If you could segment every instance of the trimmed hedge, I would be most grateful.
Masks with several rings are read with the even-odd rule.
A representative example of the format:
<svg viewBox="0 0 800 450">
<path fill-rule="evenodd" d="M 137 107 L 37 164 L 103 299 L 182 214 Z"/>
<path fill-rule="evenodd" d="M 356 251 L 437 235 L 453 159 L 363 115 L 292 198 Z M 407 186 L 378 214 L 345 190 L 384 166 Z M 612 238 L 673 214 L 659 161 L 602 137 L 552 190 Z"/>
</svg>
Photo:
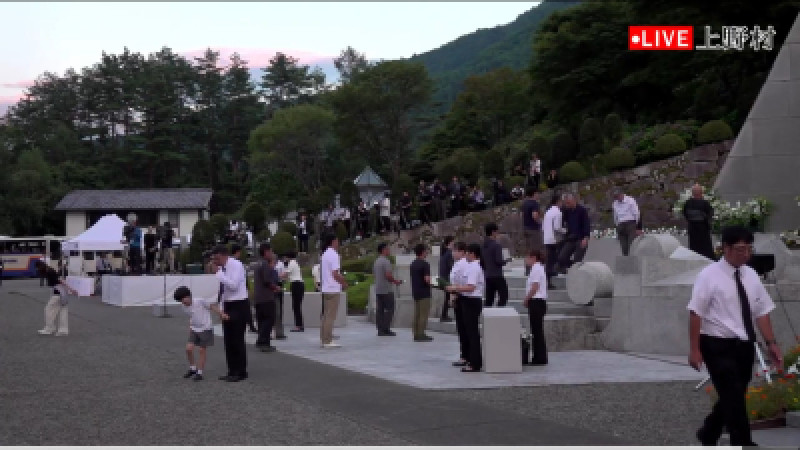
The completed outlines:
<svg viewBox="0 0 800 450">
<path fill-rule="evenodd" d="M 633 167 L 636 163 L 636 159 L 632 151 L 619 147 L 614 147 L 605 157 L 605 165 L 610 170 L 620 169 Z"/>
<path fill-rule="evenodd" d="M 575 161 L 570 161 L 563 165 L 559 171 L 559 175 L 560 181 L 565 182 L 572 182 L 585 180 L 588 176 L 588 175 L 585 169 L 579 162 Z"/>
<path fill-rule="evenodd" d="M 661 136 L 656 142 L 654 149 L 654 154 L 660 157 L 666 157 L 681 154 L 687 150 L 686 141 L 676 134 L 668 133 Z"/>
<path fill-rule="evenodd" d="M 294 222 L 284 221 L 279 224 L 278 230 L 279 232 L 281 231 L 286 232 L 294 237 L 297 233 L 297 226 Z"/>
<path fill-rule="evenodd" d="M 698 131 L 697 136 L 697 140 L 698 144 L 705 144 L 727 140 L 733 138 L 733 132 L 730 126 L 725 122 L 721 120 L 711 120 L 703 125 Z"/>
<path fill-rule="evenodd" d="M 288 233 L 284 231 L 280 231 L 272 237 L 270 242 L 272 247 L 273 252 L 278 255 L 284 255 L 290 252 L 296 251 L 296 243 L 294 237 Z"/>
</svg>

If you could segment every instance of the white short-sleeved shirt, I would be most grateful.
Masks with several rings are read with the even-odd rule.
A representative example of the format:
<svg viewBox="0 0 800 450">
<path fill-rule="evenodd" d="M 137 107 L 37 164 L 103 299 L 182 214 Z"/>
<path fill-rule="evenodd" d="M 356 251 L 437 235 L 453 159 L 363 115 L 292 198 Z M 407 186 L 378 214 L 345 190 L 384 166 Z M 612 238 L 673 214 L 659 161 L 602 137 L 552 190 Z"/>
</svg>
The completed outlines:
<svg viewBox="0 0 800 450">
<path fill-rule="evenodd" d="M 333 277 L 333 272 L 340 270 L 340 258 L 338 253 L 330 246 L 322 255 L 320 267 L 321 281 L 321 293 L 338 293 L 342 292 L 342 287 Z"/>
<path fill-rule="evenodd" d="M 484 274 L 478 259 L 467 264 L 463 273 L 464 281 L 464 285 L 474 285 L 475 289 L 471 292 L 463 292 L 462 295 L 469 297 L 483 297 L 485 289 L 485 279 Z"/>
<path fill-rule="evenodd" d="M 189 325 L 191 330 L 197 332 L 201 332 L 212 329 L 212 320 L 210 312 L 211 305 L 215 304 L 216 300 L 209 299 L 193 298 L 191 306 L 183 306 L 184 311 L 189 315 Z"/>
<path fill-rule="evenodd" d="M 724 258 L 704 268 L 698 275 L 693 288 L 692 297 L 687 307 L 691 311 L 695 312 L 702 320 L 700 334 L 714 337 L 748 339 L 742 318 L 740 301 L 734 274 L 735 269 Z M 747 295 L 753 319 L 764 316 L 774 309 L 775 305 L 755 271 L 751 267 L 742 265 L 740 269 L 740 277 Z"/>
<path fill-rule="evenodd" d="M 561 209 L 557 206 L 553 204 L 546 212 L 542 222 L 543 244 L 548 245 L 552 245 L 557 243 L 555 237 L 555 231 L 563 229 L 563 215 Z"/>
<path fill-rule="evenodd" d="M 296 260 L 292 259 L 289 263 L 287 268 L 288 274 L 288 279 L 290 282 L 303 281 L 301 268 L 300 267 Z"/>
<path fill-rule="evenodd" d="M 314 279 L 315 283 L 319 284 L 321 283 L 320 270 L 320 264 L 315 264 L 312 268 L 312 275 Z"/>
<path fill-rule="evenodd" d="M 539 283 L 537 292 L 531 298 L 547 300 L 547 279 L 544 267 L 541 263 L 537 262 L 532 267 L 526 282 L 526 286 L 525 295 L 527 296 L 531 289 L 531 288 L 534 283 Z"/>
<path fill-rule="evenodd" d="M 467 283 L 465 283 L 464 272 L 468 263 L 467 259 L 462 257 L 462 258 L 455 262 L 453 266 L 449 275 L 449 280 L 451 284 L 458 285 L 463 285 Z"/>
<path fill-rule="evenodd" d="M 389 198 L 385 198 L 381 200 L 380 209 L 380 214 L 382 217 L 386 217 L 390 216 L 390 200 Z"/>
</svg>

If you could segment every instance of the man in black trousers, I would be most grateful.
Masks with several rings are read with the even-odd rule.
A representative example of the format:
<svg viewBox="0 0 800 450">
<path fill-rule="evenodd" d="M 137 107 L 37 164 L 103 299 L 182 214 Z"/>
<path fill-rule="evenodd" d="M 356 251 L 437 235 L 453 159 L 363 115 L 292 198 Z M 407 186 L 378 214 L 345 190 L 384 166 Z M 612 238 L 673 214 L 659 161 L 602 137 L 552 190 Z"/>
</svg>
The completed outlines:
<svg viewBox="0 0 800 450">
<path fill-rule="evenodd" d="M 454 240 L 453 236 L 446 236 L 443 241 L 439 262 L 438 273 L 440 278 L 449 279 L 450 273 L 454 264 L 454 259 L 452 249 Z M 440 318 L 440 322 L 450 322 L 453 320 L 449 317 L 448 313 L 451 303 L 451 294 L 445 291 L 444 295 L 445 297 Z"/>
<path fill-rule="evenodd" d="M 275 322 L 277 310 L 275 301 L 276 293 L 281 289 L 279 285 L 279 280 L 275 266 L 274 256 L 269 243 L 262 243 L 259 248 L 259 256 L 262 258 L 254 272 L 254 300 L 256 312 L 256 319 L 258 323 L 258 337 L 256 343 L 256 347 L 263 352 L 274 352 L 276 348 L 270 345 L 270 336 Z"/>
<path fill-rule="evenodd" d="M 211 268 L 220 284 L 219 298 L 222 305 L 222 311 L 229 316 L 229 320 L 222 322 L 224 342 L 228 371 L 227 375 L 221 376 L 220 380 L 231 382 L 236 382 L 244 380 L 248 377 L 247 368 L 247 359 L 245 341 L 245 334 L 248 320 L 250 313 L 245 269 L 241 262 L 230 256 L 226 245 L 218 245 L 212 251 Z"/>
<path fill-rule="evenodd" d="M 488 223 L 485 227 L 485 232 L 486 236 L 481 250 L 482 254 L 481 259 L 485 276 L 486 288 L 486 293 L 485 306 L 491 308 L 494 304 L 496 293 L 499 297 L 497 307 L 502 307 L 506 306 L 509 294 L 507 283 L 504 277 L 503 271 L 503 267 L 508 261 L 504 260 L 502 253 L 502 246 L 496 241 L 498 232 L 498 226 L 494 223 Z"/>
<path fill-rule="evenodd" d="M 722 229 L 723 258 L 703 269 L 697 276 L 688 308 L 690 312 L 689 327 L 690 352 L 688 360 L 690 365 L 698 371 L 704 362 L 719 398 L 696 435 L 703 445 L 716 446 L 724 426 L 730 434 L 730 446 L 756 446 L 752 439 L 745 398 L 747 387 L 752 376 L 757 338 L 753 321 L 757 324 L 762 336 L 766 342 L 770 358 L 776 368 L 783 368 L 782 353 L 776 341 L 769 315 L 775 306 L 755 270 L 745 265 L 752 255 L 753 234 L 744 227 L 735 226 Z"/>
</svg>

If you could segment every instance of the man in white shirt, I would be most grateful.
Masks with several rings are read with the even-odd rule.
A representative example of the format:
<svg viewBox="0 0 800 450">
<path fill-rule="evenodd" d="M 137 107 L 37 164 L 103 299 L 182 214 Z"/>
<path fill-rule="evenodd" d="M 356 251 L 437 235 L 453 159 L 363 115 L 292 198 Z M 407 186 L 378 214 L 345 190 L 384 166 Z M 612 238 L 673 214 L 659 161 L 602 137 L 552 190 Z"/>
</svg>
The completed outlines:
<svg viewBox="0 0 800 450">
<path fill-rule="evenodd" d="M 456 302 L 462 302 L 462 313 L 468 354 L 466 355 L 467 365 L 460 370 L 466 373 L 475 373 L 480 372 L 482 365 L 481 340 L 480 333 L 480 318 L 483 305 L 483 297 L 486 284 L 484 274 L 480 264 L 481 246 L 473 243 L 467 246 L 466 255 L 467 264 L 461 273 L 458 283 L 447 286 L 447 292 L 455 292 L 461 294 Z"/>
<path fill-rule="evenodd" d="M 274 328 L 275 332 L 275 339 L 280 340 L 286 339 L 286 338 L 283 322 L 284 300 L 284 286 L 289 274 L 284 260 L 286 256 L 281 254 L 276 260 L 275 267 L 274 267 L 278 275 L 280 282 L 279 281 L 280 291 L 275 291 L 276 316 Z"/>
<path fill-rule="evenodd" d="M 390 203 L 390 195 L 387 191 L 381 201 L 380 206 L 380 213 L 381 227 L 383 232 L 387 232 L 391 231 L 390 210 L 391 212 Z"/>
<path fill-rule="evenodd" d="M 246 272 L 241 262 L 230 256 L 226 245 L 218 245 L 212 251 L 211 268 L 220 284 L 219 299 L 224 313 L 229 316 L 229 320 L 223 322 L 223 334 L 228 374 L 219 378 L 224 381 L 237 382 L 248 378 L 245 338 L 246 327 L 250 316 L 250 308 L 246 283 Z"/>
<path fill-rule="evenodd" d="M 323 314 L 322 323 L 320 329 L 320 335 L 322 347 L 327 349 L 341 347 L 338 343 L 333 342 L 333 327 L 336 317 L 342 291 L 347 289 L 348 285 L 345 279 L 340 272 L 341 268 L 340 257 L 338 253 L 339 243 L 338 238 L 329 234 L 325 239 L 323 246 L 325 250 L 321 258 L 320 268 L 321 282 L 321 288 L 323 304 Z"/>
<path fill-rule="evenodd" d="M 612 205 L 614 222 L 616 226 L 618 239 L 620 243 L 623 256 L 628 256 L 631 244 L 636 237 L 642 234 L 642 231 L 637 228 L 640 220 L 640 212 L 636 201 L 630 196 L 624 195 L 622 191 L 618 189 L 613 189 L 612 194 L 614 199 Z"/>
<path fill-rule="evenodd" d="M 698 274 L 688 306 L 690 312 L 689 327 L 690 352 L 689 364 L 698 371 L 705 364 L 719 398 L 696 435 L 703 445 L 716 445 L 724 425 L 730 434 L 730 446 L 756 446 L 752 441 L 745 400 L 746 390 L 753 373 L 756 334 L 753 324 L 754 320 L 767 344 L 770 358 L 776 367 L 783 368 L 781 351 L 775 339 L 769 315 L 775 306 L 756 272 L 746 265 L 752 254 L 753 235 L 744 226 L 726 227 L 722 232 L 723 258 L 705 268 Z"/>
<path fill-rule="evenodd" d="M 562 201 L 559 194 L 555 193 L 552 198 L 548 209 L 545 214 L 542 222 L 543 242 L 546 251 L 545 268 L 547 280 L 547 288 L 553 289 L 550 279 L 556 274 L 557 259 L 560 248 L 560 244 L 566 234 L 566 230 L 563 225 Z"/>
<path fill-rule="evenodd" d="M 537 154 L 533 154 L 530 163 L 530 185 L 536 188 L 537 193 L 540 187 L 541 173 L 541 160 L 539 159 Z"/>
<path fill-rule="evenodd" d="M 466 366 L 468 362 L 469 349 L 465 329 L 463 306 L 460 293 L 450 296 L 455 317 L 456 329 L 460 346 L 460 356 L 459 361 L 453 363 L 453 366 L 460 367 Z M 454 263 L 449 274 L 449 283 L 455 285 L 465 285 L 464 272 L 469 263 L 465 257 L 467 245 L 462 241 L 455 243 L 452 250 L 453 254 Z"/>
</svg>

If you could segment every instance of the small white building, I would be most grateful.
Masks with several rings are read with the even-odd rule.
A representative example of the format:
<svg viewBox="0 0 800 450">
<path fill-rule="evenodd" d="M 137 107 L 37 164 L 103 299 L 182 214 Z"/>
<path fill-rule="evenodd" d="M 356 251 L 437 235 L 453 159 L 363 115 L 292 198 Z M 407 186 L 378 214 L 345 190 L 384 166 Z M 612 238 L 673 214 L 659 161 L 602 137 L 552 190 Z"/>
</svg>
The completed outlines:
<svg viewBox="0 0 800 450">
<path fill-rule="evenodd" d="M 115 214 L 124 220 L 130 213 L 136 213 L 139 227 L 158 226 L 168 222 L 176 233 L 176 237 L 184 237 L 190 235 L 197 220 L 209 218 L 209 210 L 212 193 L 211 189 L 201 188 L 180 188 L 178 189 L 142 189 L 120 190 L 78 190 L 70 192 L 56 205 L 55 210 L 65 212 L 65 235 L 69 237 L 78 236 L 92 226 L 104 215 Z"/>
<path fill-rule="evenodd" d="M 374 202 L 380 202 L 384 197 L 385 192 L 388 190 L 388 186 L 368 165 L 354 181 L 354 185 L 356 186 L 360 199 L 370 208 Z"/>
</svg>

